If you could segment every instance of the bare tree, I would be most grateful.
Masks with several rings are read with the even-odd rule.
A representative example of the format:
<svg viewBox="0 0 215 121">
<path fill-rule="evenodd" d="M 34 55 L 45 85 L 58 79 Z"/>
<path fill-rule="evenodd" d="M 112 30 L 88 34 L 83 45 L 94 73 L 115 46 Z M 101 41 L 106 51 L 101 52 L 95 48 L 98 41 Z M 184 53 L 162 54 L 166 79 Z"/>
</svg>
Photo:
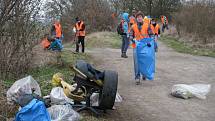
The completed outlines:
<svg viewBox="0 0 215 121">
<path fill-rule="evenodd" d="M 40 0 L 0 0 L 0 34 L 0 44 L 1 48 L 0 55 L 0 76 L 3 80 L 4 79 L 8 77 L 15 77 L 19 76 L 28 70 L 32 57 L 32 49 L 35 44 L 39 38 L 40 34 L 40 24 L 36 19 L 36 14 L 37 16 L 39 9 L 40 11 Z"/>
<path fill-rule="evenodd" d="M 211 48 L 215 47 L 210 45 L 213 45 L 215 36 L 214 37 L 215 32 L 215 28 L 214 24 L 215 18 L 215 1 L 213 0 L 202 0 L 194 1 L 195 0 L 184 3 L 184 4 L 180 11 L 175 14 L 174 19 L 175 25 L 176 23 L 177 30 L 181 37 L 182 36 L 192 36 L 193 39 L 192 44 L 199 47 L 209 47 L 205 45 L 209 45 Z"/>
</svg>

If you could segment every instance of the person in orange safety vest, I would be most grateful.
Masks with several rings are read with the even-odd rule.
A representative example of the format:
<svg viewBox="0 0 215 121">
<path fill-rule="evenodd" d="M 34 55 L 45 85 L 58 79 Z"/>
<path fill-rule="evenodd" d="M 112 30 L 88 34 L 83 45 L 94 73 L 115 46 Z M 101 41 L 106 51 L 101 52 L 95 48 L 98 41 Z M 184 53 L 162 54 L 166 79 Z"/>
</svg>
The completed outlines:
<svg viewBox="0 0 215 121">
<path fill-rule="evenodd" d="M 80 52 L 79 51 L 79 45 L 81 42 L 82 49 L 82 53 L 84 53 L 85 49 L 85 38 L 86 34 L 85 29 L 85 25 L 83 21 L 81 21 L 77 16 L 76 21 L 76 23 L 74 28 L 75 34 L 76 32 L 76 37 L 78 37 L 78 40 L 76 42 L 76 53 Z"/>
<path fill-rule="evenodd" d="M 165 28 L 168 30 L 168 20 L 166 16 L 162 15 L 161 17 L 162 27 L 162 32 L 164 32 Z"/>
<path fill-rule="evenodd" d="M 132 14 L 129 18 L 129 25 L 130 27 L 136 23 L 136 18 L 135 18 L 137 13 L 136 9 L 133 9 L 132 12 Z"/>
<path fill-rule="evenodd" d="M 157 43 L 158 39 L 160 36 L 160 28 L 159 23 L 158 25 L 155 19 L 152 19 L 151 21 L 151 25 L 152 31 L 154 35 L 153 36 L 155 43 L 155 52 L 159 51 L 158 50 L 158 46 Z"/>
<path fill-rule="evenodd" d="M 48 39 L 48 34 L 45 34 L 41 42 L 41 45 L 45 51 L 47 49 L 50 47 L 51 43 Z"/>
<path fill-rule="evenodd" d="M 137 22 L 132 26 L 130 34 L 130 36 L 131 34 L 130 39 L 133 38 L 138 41 L 138 40 L 142 40 L 142 39 L 150 37 L 150 35 L 151 35 L 153 34 L 152 29 L 152 25 L 151 25 L 147 22 L 146 24 L 143 20 L 144 14 L 142 12 L 138 12 L 136 16 L 136 18 Z"/>
<path fill-rule="evenodd" d="M 151 25 L 147 22 L 148 23 L 144 22 L 143 18 L 144 20 L 144 14 L 142 12 L 138 12 L 136 16 L 136 18 L 137 22 L 133 25 L 131 29 L 130 34 L 129 40 L 132 41 L 133 45 L 132 43 L 133 48 L 137 48 L 136 47 L 135 40 L 138 41 L 139 41 L 145 38 L 149 38 L 152 34 L 153 36 L 152 28 L 151 30 Z M 140 79 L 139 81 L 140 76 L 141 75 L 136 72 L 138 72 L 135 68 L 135 79 L 137 79 L 136 82 L 137 85 L 141 84 L 140 83 Z M 136 68 L 137 64 L 136 59 L 134 59 L 134 64 Z M 145 80 L 146 80 L 145 76 L 142 76 L 142 79 Z M 147 43 L 147 46 L 151 47 L 150 43 Z M 132 57 L 136 58 L 135 54 L 135 49 L 134 50 L 134 56 Z"/>
<path fill-rule="evenodd" d="M 63 35 L 62 32 L 62 27 L 59 21 L 57 20 L 56 20 L 53 25 L 51 29 L 51 35 L 55 35 L 56 38 L 62 40 Z"/>
</svg>

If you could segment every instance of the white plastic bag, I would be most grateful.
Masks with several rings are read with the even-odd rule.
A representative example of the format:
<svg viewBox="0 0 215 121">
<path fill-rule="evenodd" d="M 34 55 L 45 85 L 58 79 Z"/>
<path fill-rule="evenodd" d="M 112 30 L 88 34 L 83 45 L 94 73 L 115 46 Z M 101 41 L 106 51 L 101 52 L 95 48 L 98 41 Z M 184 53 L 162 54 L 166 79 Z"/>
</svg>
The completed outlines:
<svg viewBox="0 0 215 121">
<path fill-rule="evenodd" d="M 93 93 L 90 98 L 91 102 L 91 105 L 94 106 L 99 106 L 99 102 L 98 104 L 99 100 L 99 93 Z M 118 103 L 122 102 L 122 98 L 119 94 L 118 92 L 117 92 L 115 100 L 116 103 Z"/>
<path fill-rule="evenodd" d="M 52 89 L 50 94 L 51 104 L 64 104 L 69 103 L 73 104 L 74 103 L 72 99 L 68 98 L 64 93 L 63 88 L 59 87 L 56 87 Z"/>
<path fill-rule="evenodd" d="M 77 112 L 73 110 L 71 105 L 54 105 L 49 108 L 48 109 L 49 115 L 50 113 L 51 121 L 78 121 L 80 120 L 80 116 Z"/>
<path fill-rule="evenodd" d="M 211 86 L 212 85 L 206 84 L 194 84 L 190 85 L 182 84 L 176 84 L 178 85 L 174 85 L 172 88 L 171 94 L 176 97 L 178 97 L 182 98 L 187 99 L 194 96 L 201 99 L 206 99 L 206 95 L 210 92 Z"/>
<path fill-rule="evenodd" d="M 122 98 L 118 92 L 117 92 L 115 100 L 116 103 L 121 103 L 122 102 Z"/>
<path fill-rule="evenodd" d="M 11 86 L 7 92 L 7 100 L 9 104 L 15 104 L 19 98 L 20 97 L 26 94 L 32 94 L 33 92 L 38 95 L 41 96 L 41 91 L 38 83 L 36 83 L 38 82 L 34 80 L 32 76 L 28 76 L 24 78 L 17 81 Z"/>
</svg>

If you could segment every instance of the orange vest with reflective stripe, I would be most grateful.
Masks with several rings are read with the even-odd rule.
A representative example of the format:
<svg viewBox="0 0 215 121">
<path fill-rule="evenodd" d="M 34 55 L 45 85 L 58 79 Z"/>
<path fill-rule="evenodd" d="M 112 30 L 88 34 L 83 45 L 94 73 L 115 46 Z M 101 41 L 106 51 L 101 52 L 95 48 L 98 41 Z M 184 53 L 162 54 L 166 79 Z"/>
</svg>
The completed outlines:
<svg viewBox="0 0 215 121">
<path fill-rule="evenodd" d="M 142 26 L 141 30 L 138 29 L 138 25 L 136 24 L 133 25 L 134 36 L 136 40 L 140 40 L 146 38 L 150 37 L 149 36 L 148 33 L 148 29 L 150 25 L 146 23 L 145 22 Z"/>
<path fill-rule="evenodd" d="M 62 35 L 62 29 L 60 23 L 55 23 L 54 25 L 55 27 L 56 37 L 61 37 Z"/>
<path fill-rule="evenodd" d="M 133 25 L 137 22 L 136 21 L 135 17 L 131 16 L 129 19 L 129 23 Z"/>
<path fill-rule="evenodd" d="M 154 34 L 158 35 L 159 31 L 160 28 L 158 24 L 156 24 L 155 28 L 152 24 L 151 27 L 153 34 Z"/>
<path fill-rule="evenodd" d="M 85 30 L 81 31 L 79 30 L 81 30 L 84 23 L 82 20 L 80 24 L 79 25 L 77 21 L 76 25 L 77 26 L 75 26 L 77 31 L 80 31 L 76 33 L 76 36 L 85 36 Z"/>
<path fill-rule="evenodd" d="M 167 24 L 168 24 L 168 20 L 166 16 L 162 16 L 161 19 L 162 24 L 166 23 Z M 165 19 L 166 17 L 166 21 L 165 23 Z"/>
</svg>

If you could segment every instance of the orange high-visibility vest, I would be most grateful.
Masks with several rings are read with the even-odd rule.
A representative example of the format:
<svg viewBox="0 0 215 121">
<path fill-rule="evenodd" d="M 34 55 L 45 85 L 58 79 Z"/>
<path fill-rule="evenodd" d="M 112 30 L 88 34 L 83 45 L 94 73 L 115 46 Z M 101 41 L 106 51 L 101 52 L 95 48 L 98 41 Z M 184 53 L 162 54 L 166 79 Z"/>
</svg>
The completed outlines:
<svg viewBox="0 0 215 121">
<path fill-rule="evenodd" d="M 148 38 L 149 37 L 148 32 L 148 30 L 150 26 L 150 24 L 145 23 L 142 25 L 142 29 L 140 30 L 138 29 L 138 25 L 136 24 L 134 24 L 132 28 L 133 28 L 134 34 L 135 39 L 137 40 L 141 40 L 145 38 Z"/>
<path fill-rule="evenodd" d="M 62 37 L 62 28 L 60 24 L 61 23 L 55 23 L 54 25 L 55 27 L 56 37 L 60 37 L 58 38 Z"/>
<path fill-rule="evenodd" d="M 52 44 L 48 41 L 47 37 L 43 39 L 41 43 L 41 44 L 44 49 L 49 48 L 50 44 Z"/>
<path fill-rule="evenodd" d="M 82 20 L 80 24 L 77 23 L 79 22 L 77 22 L 75 27 L 77 32 L 78 31 L 80 31 L 76 33 L 76 36 L 85 36 L 85 30 L 81 31 L 79 30 L 81 30 L 84 23 Z"/>
<path fill-rule="evenodd" d="M 153 34 L 154 34 L 158 35 L 159 31 L 160 28 L 158 24 L 156 24 L 155 28 L 152 24 L 151 27 Z"/>
<path fill-rule="evenodd" d="M 143 22 L 144 20 L 144 23 L 150 24 L 150 19 L 148 18 L 144 18 Z"/>
<path fill-rule="evenodd" d="M 136 23 L 136 18 L 133 16 L 132 15 L 129 19 L 129 23 L 133 25 Z"/>
<path fill-rule="evenodd" d="M 129 17 L 129 19 L 128 32 L 130 33 L 132 26 L 132 25 L 136 24 L 136 18 L 133 16 Z"/>
<path fill-rule="evenodd" d="M 161 16 L 161 20 L 162 24 L 166 24 L 164 23 L 168 24 L 168 20 L 166 16 Z"/>
</svg>

